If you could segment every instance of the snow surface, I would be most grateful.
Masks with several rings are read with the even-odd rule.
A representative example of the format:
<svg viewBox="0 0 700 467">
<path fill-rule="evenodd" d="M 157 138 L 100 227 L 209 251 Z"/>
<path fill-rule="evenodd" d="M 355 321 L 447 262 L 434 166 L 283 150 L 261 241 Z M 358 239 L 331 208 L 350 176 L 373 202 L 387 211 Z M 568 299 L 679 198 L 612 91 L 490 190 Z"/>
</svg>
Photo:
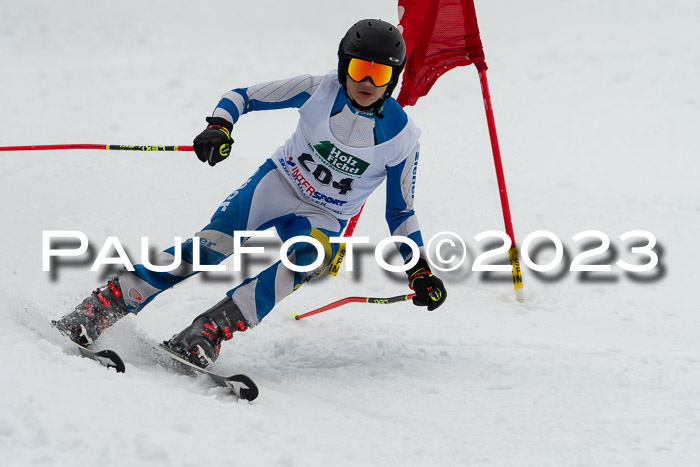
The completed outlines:
<svg viewBox="0 0 700 467">
<path fill-rule="evenodd" d="M 105 280 L 108 267 L 91 274 L 89 259 L 61 265 L 55 274 L 42 272 L 41 242 L 43 230 L 81 230 L 88 235 L 95 254 L 109 235 L 116 235 L 138 263 L 139 237 L 147 235 L 158 250 L 201 229 L 216 208 L 295 129 L 295 110 L 250 114 L 237 124 L 233 159 L 211 170 L 189 153 L 134 153 L 98 151 L 17 152 L 0 154 L 0 213 L 3 229 L 0 287 L 0 466 L 192 466 L 196 465 L 265 466 L 423 465 L 700 466 L 700 321 L 697 302 L 698 171 L 700 98 L 698 94 L 700 5 L 694 0 L 477 1 L 517 240 L 542 228 L 556 234 L 566 244 L 565 266 L 583 249 L 570 238 L 582 230 L 599 230 L 611 237 L 612 249 L 591 262 L 642 261 L 618 235 L 631 230 L 646 229 L 657 237 L 660 266 L 645 274 L 568 272 L 564 266 L 544 275 L 524 270 L 526 303 L 517 303 L 507 276 L 470 272 L 471 259 L 484 248 L 473 236 L 503 226 L 478 79 L 474 67 L 452 70 L 409 113 L 423 132 L 416 207 L 426 239 L 443 230 L 456 232 L 469 244 L 470 260 L 455 272 L 442 274 L 450 294 L 445 306 L 431 313 L 405 303 L 390 306 L 354 304 L 297 322 L 289 317 L 350 295 L 393 296 L 408 291 L 403 279 L 381 271 L 367 251 L 357 259 L 356 272 L 318 280 L 285 299 L 261 325 L 226 344 L 216 368 L 223 372 L 244 372 L 256 379 L 262 394 L 254 403 L 237 402 L 207 380 L 166 371 L 149 347 L 178 331 L 244 277 L 240 272 L 194 278 L 162 295 L 138 317 L 125 318 L 104 335 L 99 346 L 117 350 L 127 362 L 127 372 L 120 376 L 80 357 L 49 325 Z M 394 1 L 196 2 L 173 0 L 101 2 L 88 1 L 2 0 L 0 11 L 0 145 L 75 143 L 187 145 L 203 127 L 204 120 L 225 90 L 304 73 L 321 74 L 334 67 L 338 40 L 350 24 L 365 16 L 397 21 Z M 377 242 L 388 234 L 383 219 L 384 194 L 382 188 L 368 203 L 355 232 Z M 552 258 L 552 248 L 540 247 L 538 263 Z M 251 262 L 251 275 L 273 259 Z"/>
</svg>

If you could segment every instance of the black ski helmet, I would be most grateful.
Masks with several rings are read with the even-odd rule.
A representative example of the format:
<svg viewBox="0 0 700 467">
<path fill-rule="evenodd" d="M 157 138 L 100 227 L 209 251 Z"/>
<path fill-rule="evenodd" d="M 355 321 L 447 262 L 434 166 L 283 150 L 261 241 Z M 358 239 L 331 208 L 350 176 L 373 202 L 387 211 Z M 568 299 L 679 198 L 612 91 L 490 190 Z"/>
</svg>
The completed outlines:
<svg viewBox="0 0 700 467">
<path fill-rule="evenodd" d="M 386 92 L 390 96 L 398 83 L 399 76 L 404 67 L 406 59 L 406 49 L 404 40 L 399 30 L 390 23 L 377 19 L 364 19 L 353 25 L 347 32 L 340 43 L 338 51 L 338 80 L 344 86 L 347 78 L 347 69 L 351 58 L 358 58 L 386 65 L 392 66 L 393 70 L 392 77 Z"/>
</svg>

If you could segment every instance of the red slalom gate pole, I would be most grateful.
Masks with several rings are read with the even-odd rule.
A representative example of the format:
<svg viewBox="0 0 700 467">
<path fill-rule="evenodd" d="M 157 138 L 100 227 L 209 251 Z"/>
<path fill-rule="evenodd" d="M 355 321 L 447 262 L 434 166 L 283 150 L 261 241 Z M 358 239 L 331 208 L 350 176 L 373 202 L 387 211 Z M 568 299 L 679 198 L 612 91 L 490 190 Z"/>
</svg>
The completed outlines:
<svg viewBox="0 0 700 467">
<path fill-rule="evenodd" d="M 64 150 L 81 149 L 104 150 L 140 151 L 194 151 L 193 146 L 160 146 L 138 145 L 116 145 L 94 144 L 58 144 L 56 145 L 37 145 L 15 146 L 0 146 L 0 151 L 25 151 L 48 150 Z"/>
<path fill-rule="evenodd" d="M 337 254 L 332 263 L 328 273 L 334 276 L 337 276 L 341 264 L 344 258 L 346 250 L 346 246 L 344 242 L 340 246 Z M 350 219 L 345 230 L 344 235 L 346 237 L 350 237 L 353 233 L 355 228 L 363 209 L 365 204 L 363 204 L 359 212 L 354 216 Z"/>
<path fill-rule="evenodd" d="M 329 304 L 319 308 L 300 315 L 292 315 L 297 320 L 298 320 L 317 314 L 351 303 L 389 304 L 411 300 L 415 296 L 415 292 L 411 294 L 385 298 L 359 297 L 348 297 Z"/>
<path fill-rule="evenodd" d="M 486 73 L 487 67 L 485 61 L 482 59 L 475 63 L 478 71 L 482 92 L 493 155 L 498 185 L 506 232 L 511 241 L 511 247 L 509 250 L 509 256 L 512 267 L 512 275 L 516 298 L 520 302 L 524 301 L 523 285 L 518 253 L 516 245 L 508 199 L 503 168 L 490 95 Z"/>
</svg>

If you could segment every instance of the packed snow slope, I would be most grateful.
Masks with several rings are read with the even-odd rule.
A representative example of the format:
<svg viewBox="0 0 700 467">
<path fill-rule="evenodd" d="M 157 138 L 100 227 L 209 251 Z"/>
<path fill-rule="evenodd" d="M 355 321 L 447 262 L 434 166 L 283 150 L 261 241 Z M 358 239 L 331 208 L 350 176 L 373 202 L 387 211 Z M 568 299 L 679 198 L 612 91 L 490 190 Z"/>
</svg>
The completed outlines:
<svg viewBox="0 0 700 467">
<path fill-rule="evenodd" d="M 282 302 L 260 326 L 226 343 L 215 368 L 225 373 L 242 372 L 256 379 L 262 394 L 254 403 L 240 403 L 208 381 L 168 371 L 151 347 L 180 330 L 246 275 L 232 271 L 195 277 L 162 295 L 139 315 L 128 317 L 105 333 L 98 347 L 116 349 L 128 363 L 122 376 L 80 357 L 48 324 L 68 311 L 109 275 L 109 266 L 90 273 L 90 256 L 59 262 L 51 273 L 42 271 L 42 230 L 80 230 L 89 237 L 92 259 L 109 236 L 117 236 L 135 262 L 140 262 L 140 237 L 148 236 L 154 249 L 170 247 L 175 236 L 188 237 L 205 225 L 220 202 L 243 182 L 294 131 L 297 111 L 259 112 L 244 116 L 235 128 L 233 157 L 212 169 L 188 153 L 135 153 L 86 150 L 0 153 L 0 216 L 3 228 L 0 280 L 0 461 L 2 466 L 288 466 L 468 466 L 688 466 L 700 464 L 700 316 L 697 303 L 697 241 L 700 207 L 696 182 L 700 165 L 697 132 L 700 120 L 698 27 L 700 7 L 694 0 L 476 1 L 517 241 L 538 230 L 549 230 L 563 242 L 565 255 L 554 271 L 539 273 L 524 267 L 526 303 L 516 303 L 508 273 L 471 272 L 472 261 L 493 239 L 476 242 L 475 234 L 504 229 L 479 84 L 474 67 L 451 70 L 408 113 L 423 131 L 415 205 L 426 240 L 441 231 L 456 232 L 467 244 L 469 257 L 455 272 L 439 273 L 449 289 L 447 304 L 432 313 L 411 305 L 350 305 L 297 322 L 289 317 L 350 295 L 391 296 L 408 292 L 405 277 L 384 272 L 374 261 L 371 247 L 356 254 L 355 270 L 308 284 Z M 187 145 L 201 130 L 221 94 L 230 89 L 305 73 L 322 74 L 336 66 L 337 43 L 346 29 L 363 16 L 398 21 L 395 1 L 320 1 L 190 2 L 182 0 L 99 2 L 88 1 L 0 0 L 0 145 L 75 143 Z M 630 250 L 644 239 L 620 240 L 621 233 L 645 229 L 657 238 L 658 266 L 646 273 L 625 273 L 614 262 L 645 263 L 647 258 Z M 584 274 L 567 270 L 576 255 L 601 243 L 591 237 L 575 243 L 571 237 L 588 229 L 603 232 L 612 246 L 583 264 L 612 264 L 612 271 Z M 370 237 L 373 246 L 389 234 L 383 219 L 384 195 L 381 187 L 368 203 L 354 234 Z M 556 258 L 550 240 L 534 241 L 529 253 L 540 265 Z M 250 261 L 245 273 L 254 274 L 274 260 L 277 243 L 266 241 L 267 255 Z"/>
</svg>

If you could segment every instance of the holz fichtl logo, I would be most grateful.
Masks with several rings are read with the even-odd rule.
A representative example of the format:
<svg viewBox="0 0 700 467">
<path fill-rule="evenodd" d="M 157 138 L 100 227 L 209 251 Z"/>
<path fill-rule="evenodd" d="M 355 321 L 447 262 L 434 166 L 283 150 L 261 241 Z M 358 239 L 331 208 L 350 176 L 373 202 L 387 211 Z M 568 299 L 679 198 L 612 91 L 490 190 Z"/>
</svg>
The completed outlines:
<svg viewBox="0 0 700 467">
<path fill-rule="evenodd" d="M 360 177 L 370 165 L 366 161 L 340 150 L 333 144 L 329 141 L 322 141 L 315 145 L 308 145 L 319 157 L 323 163 L 338 172 L 353 177 Z"/>
</svg>

